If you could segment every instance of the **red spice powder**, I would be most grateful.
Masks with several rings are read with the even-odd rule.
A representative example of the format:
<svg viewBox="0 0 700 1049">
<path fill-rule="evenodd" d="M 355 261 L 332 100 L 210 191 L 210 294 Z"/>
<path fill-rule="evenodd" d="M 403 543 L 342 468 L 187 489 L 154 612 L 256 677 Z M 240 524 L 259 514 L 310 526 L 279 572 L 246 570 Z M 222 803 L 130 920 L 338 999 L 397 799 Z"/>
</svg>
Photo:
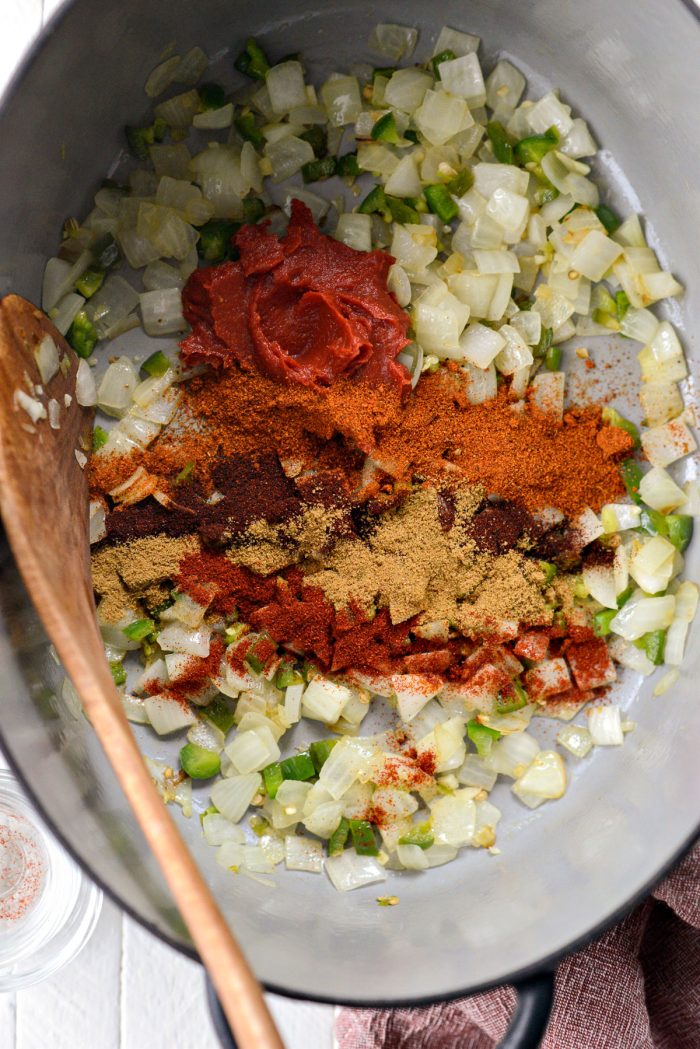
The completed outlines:
<svg viewBox="0 0 700 1049">
<path fill-rule="evenodd" d="M 148 683 L 146 690 L 151 695 L 158 694 L 176 700 L 185 705 L 192 696 L 196 696 L 210 687 L 212 678 L 218 675 L 226 646 L 222 638 L 214 635 L 211 641 L 209 655 L 205 657 L 189 657 L 183 669 L 175 680 L 169 681 L 164 689 L 161 681 L 153 681 Z"/>
</svg>

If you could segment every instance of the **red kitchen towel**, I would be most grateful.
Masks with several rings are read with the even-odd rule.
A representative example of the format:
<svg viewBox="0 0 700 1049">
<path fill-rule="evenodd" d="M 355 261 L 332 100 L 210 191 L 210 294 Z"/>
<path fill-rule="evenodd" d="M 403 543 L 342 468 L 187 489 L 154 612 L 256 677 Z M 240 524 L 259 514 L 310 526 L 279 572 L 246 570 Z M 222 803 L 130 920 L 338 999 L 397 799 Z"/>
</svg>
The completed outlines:
<svg viewBox="0 0 700 1049">
<path fill-rule="evenodd" d="M 694 850 L 639 908 L 590 946 L 561 963 L 557 971 L 554 1008 L 542 1049 L 700 1049 L 700 846 Z M 516 999 L 510 988 L 505 987 L 457 1001 L 421 1009 L 379 1010 L 342 1010 L 335 1024 L 339 1049 L 454 1049 L 493 1049 L 504 1035 Z"/>
</svg>

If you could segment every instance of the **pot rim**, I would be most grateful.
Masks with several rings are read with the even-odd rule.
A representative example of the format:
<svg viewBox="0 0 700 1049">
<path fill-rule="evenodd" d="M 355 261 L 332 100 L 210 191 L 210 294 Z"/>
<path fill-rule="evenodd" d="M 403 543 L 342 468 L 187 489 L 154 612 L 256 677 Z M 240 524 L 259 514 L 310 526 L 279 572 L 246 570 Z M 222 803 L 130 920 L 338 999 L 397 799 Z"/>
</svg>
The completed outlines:
<svg viewBox="0 0 700 1049">
<path fill-rule="evenodd" d="M 584 933 L 529 966 L 505 972 L 501 978 L 471 985 L 445 994 L 411 998 L 379 999 L 355 999 L 302 993 L 268 981 L 260 981 L 266 991 L 294 1000 L 364 1009 L 422 1008 L 484 992 L 500 986 L 517 984 L 543 972 L 553 972 L 563 959 L 583 948 L 626 917 L 641 903 L 700 839 L 700 818 L 698 824 L 671 856 L 666 858 L 651 878 L 621 905 L 608 914 Z M 177 940 L 149 921 L 119 895 L 103 878 L 96 875 L 87 862 L 54 822 L 16 760 L 0 724 L 0 747 L 19 782 L 49 830 L 86 875 L 103 891 L 108 898 L 140 925 L 164 943 L 195 961 L 202 962 L 194 948 Z M 24 53 L 11 78 L 0 95 L 0 112 L 19 88 L 27 71 L 77 0 L 65 0 L 64 4 L 48 20 Z M 675 0 L 690 13 L 700 28 L 700 0 Z"/>
</svg>

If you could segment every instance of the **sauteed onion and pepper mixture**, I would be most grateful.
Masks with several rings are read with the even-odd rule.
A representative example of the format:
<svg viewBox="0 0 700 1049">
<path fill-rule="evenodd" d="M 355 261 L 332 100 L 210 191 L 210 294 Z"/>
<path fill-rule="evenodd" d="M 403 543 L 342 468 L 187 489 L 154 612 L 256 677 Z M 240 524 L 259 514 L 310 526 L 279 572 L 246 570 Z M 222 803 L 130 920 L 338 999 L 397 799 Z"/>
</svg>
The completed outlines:
<svg viewBox="0 0 700 1049">
<path fill-rule="evenodd" d="M 663 695 L 678 678 L 699 589 L 683 577 L 684 557 L 700 505 L 698 481 L 677 481 L 673 465 L 697 449 L 680 389 L 688 371 L 677 332 L 652 307 L 684 291 L 648 244 L 639 215 L 618 216 L 592 176 L 598 147 L 588 126 L 554 90 L 530 99 L 521 71 L 505 58 L 483 71 L 477 37 L 445 26 L 417 64 L 415 29 L 379 24 L 368 43 L 378 65 L 359 64 L 314 82 L 301 55 L 274 56 L 250 38 L 223 83 L 212 81 L 207 56 L 198 48 L 166 58 L 148 77 L 149 115 L 125 130 L 126 156 L 97 192 L 86 218 L 67 222 L 59 253 L 46 266 L 42 304 L 80 358 L 76 398 L 99 409 L 88 462 L 93 578 L 107 656 L 128 717 L 161 736 L 182 735 L 179 763 L 149 762 L 164 798 L 197 815 L 220 866 L 264 881 L 277 867 L 326 874 L 340 891 L 448 863 L 466 847 L 497 851 L 498 798 L 508 786 L 519 804 L 533 809 L 567 791 L 567 769 L 598 747 L 619 746 L 634 727 L 615 698 L 622 671 L 655 676 L 654 694 Z M 605 394 L 605 375 L 623 337 L 638 356 L 642 427 L 625 418 Z M 18 404 L 38 426 L 45 405 L 37 392 L 22 393 Z M 131 331 L 142 352 L 118 357 L 109 343 Z M 178 336 L 179 352 L 149 351 L 146 336 Z M 545 746 L 531 730 L 540 716 L 560 719 Z M 56 361 L 45 340 L 38 362 L 48 372 Z M 110 359 L 98 382 L 92 364 Z"/>
</svg>

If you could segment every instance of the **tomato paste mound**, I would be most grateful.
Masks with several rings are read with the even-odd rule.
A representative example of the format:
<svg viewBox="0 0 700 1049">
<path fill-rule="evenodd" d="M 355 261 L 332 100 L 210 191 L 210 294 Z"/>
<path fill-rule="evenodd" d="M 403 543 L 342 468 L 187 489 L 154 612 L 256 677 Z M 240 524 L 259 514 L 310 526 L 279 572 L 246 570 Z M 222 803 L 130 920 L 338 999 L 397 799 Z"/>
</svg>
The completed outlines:
<svg viewBox="0 0 700 1049">
<path fill-rule="evenodd" d="M 387 289 L 387 277 L 393 258 L 382 251 L 361 252 L 320 233 L 307 206 L 294 199 L 287 233 L 282 239 L 269 232 L 266 224 L 243 226 L 233 239 L 240 252 L 240 260 L 194 271 L 183 291 L 183 312 L 193 331 L 181 344 L 183 362 L 189 366 L 203 362 L 221 368 L 234 362 L 250 367 L 279 382 L 328 387 L 340 378 L 352 376 L 397 387 L 406 397 L 410 389 L 410 374 L 395 358 L 407 344 L 408 317 Z"/>
</svg>

